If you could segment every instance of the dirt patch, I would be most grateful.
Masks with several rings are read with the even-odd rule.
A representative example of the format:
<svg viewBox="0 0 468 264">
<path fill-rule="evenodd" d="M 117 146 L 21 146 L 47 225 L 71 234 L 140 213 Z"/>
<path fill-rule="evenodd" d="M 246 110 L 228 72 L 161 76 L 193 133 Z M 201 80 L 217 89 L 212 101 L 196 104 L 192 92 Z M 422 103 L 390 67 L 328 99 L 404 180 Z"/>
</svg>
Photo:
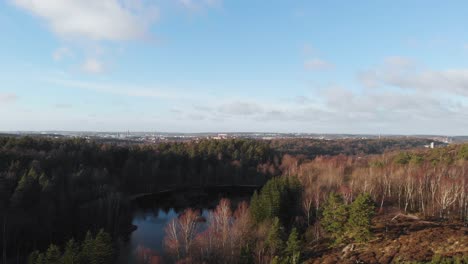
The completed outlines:
<svg viewBox="0 0 468 264">
<path fill-rule="evenodd" d="M 424 221 L 412 216 L 410 217 L 402 216 L 389 221 L 389 219 L 374 219 L 374 229 L 373 227 L 374 238 L 367 243 L 363 244 L 348 245 L 338 249 L 330 249 L 317 254 L 305 263 L 319 264 L 320 263 L 391 263 L 399 261 L 430 261 L 434 255 L 438 255 L 450 257 L 455 256 L 468 256 L 468 228 L 460 224 L 446 224 L 428 221 Z"/>
</svg>

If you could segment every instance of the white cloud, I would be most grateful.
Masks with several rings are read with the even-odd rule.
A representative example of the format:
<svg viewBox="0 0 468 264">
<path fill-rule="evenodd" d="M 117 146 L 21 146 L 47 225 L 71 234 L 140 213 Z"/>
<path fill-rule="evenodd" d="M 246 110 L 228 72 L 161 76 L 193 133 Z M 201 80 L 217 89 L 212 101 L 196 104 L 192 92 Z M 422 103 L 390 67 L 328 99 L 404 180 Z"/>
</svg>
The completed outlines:
<svg viewBox="0 0 468 264">
<path fill-rule="evenodd" d="M 401 68 L 406 68 L 414 65 L 414 61 L 411 59 L 406 57 L 398 56 L 391 56 L 384 59 L 384 66 L 388 68 L 392 68 L 396 67 Z"/>
<path fill-rule="evenodd" d="M 72 51 L 69 48 L 65 47 L 61 47 L 54 51 L 54 52 L 52 56 L 55 61 L 60 61 L 65 58 L 73 55 Z"/>
<path fill-rule="evenodd" d="M 308 103 L 311 102 L 311 99 L 306 96 L 295 96 L 297 97 L 293 98 L 293 101 L 298 104 L 303 105 Z"/>
<path fill-rule="evenodd" d="M 108 82 L 90 82 L 71 79 L 46 79 L 47 82 L 67 88 L 71 88 L 82 89 L 101 93 L 105 93 L 126 96 L 134 97 L 155 98 L 163 99 L 167 100 L 172 99 L 182 100 L 186 98 L 196 98 L 197 101 L 201 98 L 195 94 L 191 94 L 185 93 L 181 91 L 177 91 L 172 88 L 152 86 L 129 85 L 125 84 Z"/>
<path fill-rule="evenodd" d="M 258 104 L 253 102 L 249 102 L 237 101 L 235 102 L 231 102 L 224 104 L 219 107 L 219 111 L 222 113 L 230 115 L 236 115 L 245 116 L 258 114 L 262 112 L 262 107 Z"/>
<path fill-rule="evenodd" d="M 89 58 L 85 60 L 85 61 L 82 65 L 82 70 L 87 73 L 96 74 L 103 73 L 104 71 L 104 67 L 102 63 L 102 62 L 97 59 L 93 58 Z"/>
<path fill-rule="evenodd" d="M 18 96 L 16 94 L 10 93 L 0 93 L 0 104 L 12 103 L 18 100 Z"/>
<path fill-rule="evenodd" d="M 58 103 L 53 106 L 56 108 L 61 109 L 65 109 L 72 108 L 72 105 L 70 104 L 60 103 Z"/>
<path fill-rule="evenodd" d="M 468 68 L 437 70 L 431 70 L 417 65 L 408 59 L 401 58 L 395 59 L 394 57 L 386 60 L 383 64 L 368 70 L 359 74 L 358 78 L 364 86 L 372 88 L 383 87 L 387 86 L 396 87 L 406 90 L 418 90 L 424 92 L 435 92 L 445 94 L 461 95 L 468 98 Z"/>
<path fill-rule="evenodd" d="M 190 10 L 191 11 L 198 11 L 203 10 L 208 8 L 219 7 L 222 5 L 222 0 L 178 0 L 179 4 L 186 9 Z"/>
<path fill-rule="evenodd" d="M 49 28 L 59 36 L 69 38 L 84 38 L 94 40 L 105 40 L 116 41 L 136 39 L 145 37 L 151 24 L 158 16 L 158 9 L 154 6 L 144 5 L 141 0 L 128 1 L 116 0 L 99 0 L 95 1 L 89 0 L 12 0 L 15 5 L 44 20 Z"/>
<path fill-rule="evenodd" d="M 306 44 L 303 45 L 302 49 L 302 53 L 307 56 L 311 56 L 310 55 L 315 53 L 316 52 L 314 48 L 311 45 L 306 43 Z"/>
<path fill-rule="evenodd" d="M 308 60 L 304 62 L 304 65 L 305 69 L 312 70 L 324 70 L 333 69 L 334 67 L 335 66 L 331 63 L 318 58 L 313 58 L 315 59 Z"/>
</svg>

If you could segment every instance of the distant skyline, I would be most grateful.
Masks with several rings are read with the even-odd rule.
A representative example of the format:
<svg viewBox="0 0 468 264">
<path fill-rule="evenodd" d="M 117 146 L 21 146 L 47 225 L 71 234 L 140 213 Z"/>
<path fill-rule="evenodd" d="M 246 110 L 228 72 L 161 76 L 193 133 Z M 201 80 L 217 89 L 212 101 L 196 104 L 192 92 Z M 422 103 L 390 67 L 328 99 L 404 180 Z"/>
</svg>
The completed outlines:
<svg viewBox="0 0 468 264">
<path fill-rule="evenodd" d="M 413 134 L 468 135 L 468 37 L 466 33 L 468 2 L 463 1 L 342 1 L 170 0 L 7 0 L 0 3 L 0 131 L 128 131 L 195 132 L 281 132 L 353 134 Z"/>
</svg>

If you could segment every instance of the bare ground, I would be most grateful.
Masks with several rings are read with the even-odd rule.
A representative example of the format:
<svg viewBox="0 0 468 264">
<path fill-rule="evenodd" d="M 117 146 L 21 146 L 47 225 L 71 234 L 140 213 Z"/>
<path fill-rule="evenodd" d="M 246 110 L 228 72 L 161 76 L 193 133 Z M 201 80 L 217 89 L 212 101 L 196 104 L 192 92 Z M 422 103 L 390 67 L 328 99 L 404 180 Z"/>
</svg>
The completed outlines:
<svg viewBox="0 0 468 264">
<path fill-rule="evenodd" d="M 332 249 L 328 249 L 324 243 L 312 245 L 309 247 L 312 256 L 306 263 L 316 264 L 323 263 L 389 263 L 413 261 L 424 262 L 430 261 L 434 255 L 450 257 L 457 256 L 468 256 L 468 228 L 460 223 L 444 223 L 421 220 L 417 216 L 411 215 L 396 214 L 392 215 L 377 216 L 373 221 L 374 226 L 373 229 L 374 236 L 371 241 L 363 244 L 350 244 L 343 247 Z"/>
</svg>

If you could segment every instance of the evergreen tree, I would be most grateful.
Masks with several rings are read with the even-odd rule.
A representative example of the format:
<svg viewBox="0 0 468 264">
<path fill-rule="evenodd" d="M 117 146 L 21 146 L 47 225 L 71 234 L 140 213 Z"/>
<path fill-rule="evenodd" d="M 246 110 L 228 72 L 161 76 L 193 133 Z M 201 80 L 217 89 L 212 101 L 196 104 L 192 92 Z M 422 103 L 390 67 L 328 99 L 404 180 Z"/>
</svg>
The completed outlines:
<svg viewBox="0 0 468 264">
<path fill-rule="evenodd" d="M 42 189 L 42 191 L 46 190 L 49 185 L 49 181 L 48 177 L 44 174 L 41 174 L 40 178 L 39 176 L 39 183 Z"/>
<path fill-rule="evenodd" d="M 287 224 L 292 217 L 298 214 L 301 198 L 301 186 L 297 178 L 289 177 L 279 177 L 269 180 L 263 187 L 260 193 L 254 193 L 254 194 L 251 200 L 251 211 L 254 222 L 259 223 L 268 219 L 273 219 L 274 217 L 278 217 L 282 223 L 286 223 Z"/>
<path fill-rule="evenodd" d="M 46 252 L 45 259 L 45 263 L 48 264 L 62 264 L 60 263 L 61 257 L 61 253 L 59 247 L 53 244 L 51 244 Z"/>
<path fill-rule="evenodd" d="M 296 228 L 293 228 L 288 238 L 286 245 L 285 253 L 287 261 L 284 261 L 291 264 L 295 264 L 299 263 L 301 251 L 301 242 L 299 238 L 299 235 Z"/>
<path fill-rule="evenodd" d="M 345 232 L 345 225 L 347 221 L 348 215 L 347 208 L 344 204 L 341 196 L 335 193 L 331 193 L 325 205 L 323 210 L 321 223 L 325 230 L 329 233 L 331 237 L 334 241 L 334 245 L 341 243 L 343 241 Z"/>
<path fill-rule="evenodd" d="M 255 222 L 261 222 L 264 218 L 263 212 L 264 212 L 263 206 L 262 206 L 260 198 L 257 191 L 255 191 L 251 199 L 250 204 L 250 210 L 252 218 L 254 221 Z"/>
<path fill-rule="evenodd" d="M 101 229 L 97 235 L 96 236 L 94 244 L 94 253 L 93 264 L 109 264 L 113 263 L 113 259 L 114 251 L 111 236 L 102 229 Z"/>
<path fill-rule="evenodd" d="M 11 198 L 11 202 L 13 206 L 18 207 L 25 208 L 29 208 L 38 202 L 41 188 L 38 182 L 38 176 L 36 170 L 32 167 L 28 172 L 22 176 L 16 188 L 14 193 Z"/>
<path fill-rule="evenodd" d="M 346 227 L 346 231 L 348 236 L 358 242 L 363 242 L 368 240 L 371 236 L 371 230 L 370 232 L 371 224 L 371 220 L 374 215 L 375 206 L 373 200 L 369 194 L 360 194 L 352 204 L 351 204 L 349 212 L 349 218 Z"/>
<path fill-rule="evenodd" d="M 40 253 L 38 250 L 36 250 L 32 252 L 29 256 L 27 262 L 29 264 L 36 264 L 38 258 Z"/>
<path fill-rule="evenodd" d="M 92 235 L 90 231 L 88 231 L 86 235 L 85 239 L 82 244 L 82 248 L 80 256 L 80 259 L 84 262 L 82 263 L 94 264 L 94 256 L 95 250 L 94 252 L 95 246 L 95 242 Z"/>
<path fill-rule="evenodd" d="M 283 236 L 283 231 L 280 223 L 279 218 L 275 217 L 273 220 L 272 224 L 268 233 L 266 240 L 266 247 L 267 247 L 269 251 L 271 256 L 276 256 L 280 254 L 283 251 L 284 247 L 284 243 L 282 238 Z"/>
<path fill-rule="evenodd" d="M 79 262 L 79 257 L 80 251 L 79 244 L 73 239 L 71 239 L 67 242 L 64 253 L 62 257 L 62 263 L 65 264 L 78 264 Z"/>
<path fill-rule="evenodd" d="M 49 264 L 46 261 L 44 253 L 40 253 L 37 257 L 35 264 Z"/>
</svg>

